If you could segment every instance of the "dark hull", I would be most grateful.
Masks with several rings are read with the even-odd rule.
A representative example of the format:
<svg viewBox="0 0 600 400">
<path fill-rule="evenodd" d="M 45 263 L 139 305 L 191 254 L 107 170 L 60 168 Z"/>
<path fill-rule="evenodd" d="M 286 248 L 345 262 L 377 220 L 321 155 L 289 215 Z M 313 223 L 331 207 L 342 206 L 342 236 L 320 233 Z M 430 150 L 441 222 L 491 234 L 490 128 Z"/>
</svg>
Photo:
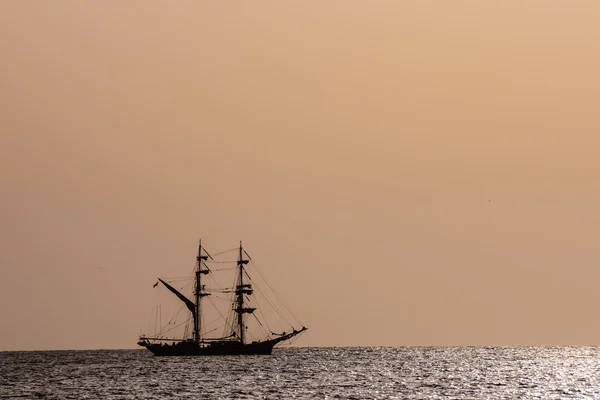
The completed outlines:
<svg viewBox="0 0 600 400">
<path fill-rule="evenodd" d="M 270 355 L 274 346 L 281 342 L 288 340 L 295 336 L 304 332 L 307 328 L 303 327 L 302 329 L 282 334 L 276 338 L 244 344 L 238 341 L 230 340 L 218 340 L 207 342 L 200 344 L 192 340 L 178 341 L 171 344 L 162 344 L 150 342 L 157 339 L 141 337 L 138 345 L 145 347 L 157 356 L 212 356 L 235 355 Z"/>
<path fill-rule="evenodd" d="M 238 342 L 222 342 L 212 343 L 204 347 L 200 347 L 197 343 L 190 341 L 176 343 L 171 345 L 159 344 L 149 344 L 144 346 L 156 356 L 209 356 L 232 355 L 267 355 L 271 354 L 273 348 L 278 341 L 268 341 L 245 344 Z"/>
</svg>

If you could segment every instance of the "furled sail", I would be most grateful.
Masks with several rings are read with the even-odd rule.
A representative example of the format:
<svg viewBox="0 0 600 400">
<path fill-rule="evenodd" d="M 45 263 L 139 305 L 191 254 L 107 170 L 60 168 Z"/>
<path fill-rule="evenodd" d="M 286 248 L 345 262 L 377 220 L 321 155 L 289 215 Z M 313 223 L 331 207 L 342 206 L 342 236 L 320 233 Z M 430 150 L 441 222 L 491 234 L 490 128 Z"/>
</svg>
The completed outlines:
<svg viewBox="0 0 600 400">
<path fill-rule="evenodd" d="M 181 293 L 173 287 L 161 279 L 159 277 L 159 281 L 168 289 L 173 293 L 181 300 L 185 303 L 187 307 L 194 316 L 195 318 L 195 309 L 196 307 L 194 303 Z"/>
</svg>

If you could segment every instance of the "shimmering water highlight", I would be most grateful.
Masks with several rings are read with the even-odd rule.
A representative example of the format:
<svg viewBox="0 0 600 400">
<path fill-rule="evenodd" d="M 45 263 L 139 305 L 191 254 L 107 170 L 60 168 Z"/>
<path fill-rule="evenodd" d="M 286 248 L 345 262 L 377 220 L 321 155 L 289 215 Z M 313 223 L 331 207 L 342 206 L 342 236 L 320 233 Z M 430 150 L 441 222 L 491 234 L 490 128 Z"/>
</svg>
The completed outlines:
<svg viewBox="0 0 600 400">
<path fill-rule="evenodd" d="M 600 348 L 594 347 L 453 347 L 409 348 L 277 348 L 272 356 L 186 357 L 159 358 L 143 350 L 18 352 L 0 352 L 0 398 L 61 399 L 151 399 L 177 398 L 210 399 L 490 399 L 600 399 Z"/>
</svg>

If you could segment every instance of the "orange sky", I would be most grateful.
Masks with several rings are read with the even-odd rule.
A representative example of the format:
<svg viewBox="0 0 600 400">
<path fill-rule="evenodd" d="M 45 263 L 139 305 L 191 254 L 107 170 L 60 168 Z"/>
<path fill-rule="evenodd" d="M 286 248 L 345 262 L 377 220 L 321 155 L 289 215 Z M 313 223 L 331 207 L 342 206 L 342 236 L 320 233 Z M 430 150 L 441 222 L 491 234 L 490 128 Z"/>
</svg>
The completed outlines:
<svg viewBox="0 0 600 400">
<path fill-rule="evenodd" d="M 596 1 L 432 1 L 232 2 L 161 1 L 44 2 L 9 0 L 0 2 L 0 215 L 0 349 L 134 348 L 139 331 L 147 322 L 155 277 L 186 274 L 193 264 L 198 236 L 214 251 L 234 247 L 241 238 L 291 309 L 311 329 L 295 343 L 304 346 L 363 345 L 489 345 L 600 344 L 598 245 L 600 233 L 600 112 L 600 4 Z"/>
</svg>

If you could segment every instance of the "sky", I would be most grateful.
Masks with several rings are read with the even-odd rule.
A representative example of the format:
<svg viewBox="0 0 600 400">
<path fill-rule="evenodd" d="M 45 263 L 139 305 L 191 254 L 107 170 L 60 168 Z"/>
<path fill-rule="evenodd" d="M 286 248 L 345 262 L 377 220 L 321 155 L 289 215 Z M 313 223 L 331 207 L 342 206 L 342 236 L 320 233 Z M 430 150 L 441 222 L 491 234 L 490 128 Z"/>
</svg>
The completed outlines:
<svg viewBox="0 0 600 400">
<path fill-rule="evenodd" d="M 285 302 L 309 329 L 294 344 L 301 346 L 553 345 L 600 344 L 598 242 L 600 235 L 600 112 L 600 4 L 596 1 L 332 1 L 328 2 L 60 1 L 5 0 L 0 7 L 0 350 L 133 348 L 151 310 L 156 277 L 185 275 L 193 265 L 199 237 L 211 252 L 231 248 L 241 240 Z"/>
</svg>

